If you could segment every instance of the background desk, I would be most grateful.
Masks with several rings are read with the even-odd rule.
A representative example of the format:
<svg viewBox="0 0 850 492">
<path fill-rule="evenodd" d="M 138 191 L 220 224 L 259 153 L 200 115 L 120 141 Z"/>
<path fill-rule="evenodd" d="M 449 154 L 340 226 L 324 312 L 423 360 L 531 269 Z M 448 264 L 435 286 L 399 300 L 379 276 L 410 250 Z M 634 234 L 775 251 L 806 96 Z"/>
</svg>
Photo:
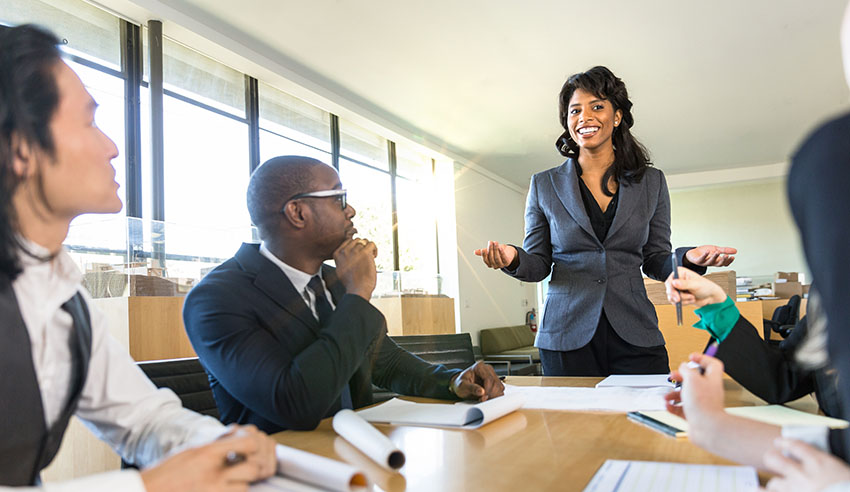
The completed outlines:
<svg viewBox="0 0 850 492">
<path fill-rule="evenodd" d="M 567 491 L 582 490 L 605 459 L 646 460 L 712 464 L 734 464 L 696 447 L 685 438 L 675 439 L 628 420 L 624 413 L 576 412 L 521 410 L 474 431 L 381 425 L 376 426 L 405 452 L 408 461 L 399 474 L 384 472 L 334 433 L 329 419 L 325 419 L 316 430 L 307 432 L 285 431 L 272 436 L 280 443 L 354 464 L 364 470 L 378 490 L 391 491 L 541 491 L 550 490 Z M 566 378 L 508 377 L 507 384 L 522 385 L 592 387 L 602 378 Z M 764 403 L 731 380 L 725 380 L 727 406 L 742 406 Z"/>
</svg>

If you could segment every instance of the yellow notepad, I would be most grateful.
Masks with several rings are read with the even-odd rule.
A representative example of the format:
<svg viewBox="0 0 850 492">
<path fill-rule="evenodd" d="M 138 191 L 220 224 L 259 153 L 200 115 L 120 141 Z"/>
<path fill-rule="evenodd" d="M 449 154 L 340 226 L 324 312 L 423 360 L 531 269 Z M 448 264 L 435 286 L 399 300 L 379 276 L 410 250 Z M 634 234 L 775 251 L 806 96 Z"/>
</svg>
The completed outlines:
<svg viewBox="0 0 850 492">
<path fill-rule="evenodd" d="M 779 426 L 823 426 L 835 429 L 847 428 L 850 424 L 844 420 L 800 411 L 780 405 L 765 405 L 761 406 L 750 406 L 726 408 L 726 413 Z M 688 428 L 687 421 L 666 411 L 643 411 L 638 413 L 643 416 L 659 422 L 676 430 L 676 438 L 686 435 Z"/>
</svg>

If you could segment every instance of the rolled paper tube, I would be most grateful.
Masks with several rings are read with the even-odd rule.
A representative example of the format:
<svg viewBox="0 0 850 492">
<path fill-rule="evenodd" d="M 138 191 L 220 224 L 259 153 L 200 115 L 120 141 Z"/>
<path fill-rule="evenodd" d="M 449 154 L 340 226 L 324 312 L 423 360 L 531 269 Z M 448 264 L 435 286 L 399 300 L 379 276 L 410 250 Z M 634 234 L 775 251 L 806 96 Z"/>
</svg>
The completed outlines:
<svg viewBox="0 0 850 492">
<path fill-rule="evenodd" d="M 276 450 L 279 475 L 335 491 L 344 492 L 359 490 L 369 485 L 364 473 L 348 464 L 311 453 L 278 444 Z"/>
<path fill-rule="evenodd" d="M 351 410 L 343 409 L 334 416 L 332 424 L 334 429 L 338 434 L 371 459 L 383 467 L 392 470 L 401 468 L 405 462 L 405 455 L 384 435 L 369 423 Z"/>
</svg>

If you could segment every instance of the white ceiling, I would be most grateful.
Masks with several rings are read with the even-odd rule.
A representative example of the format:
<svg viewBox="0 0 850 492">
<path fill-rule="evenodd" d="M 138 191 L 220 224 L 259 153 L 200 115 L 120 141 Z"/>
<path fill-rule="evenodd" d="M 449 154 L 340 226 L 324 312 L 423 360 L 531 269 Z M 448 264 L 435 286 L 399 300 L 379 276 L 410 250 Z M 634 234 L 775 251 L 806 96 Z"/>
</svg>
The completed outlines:
<svg viewBox="0 0 850 492">
<path fill-rule="evenodd" d="M 561 163 L 553 142 L 561 132 L 557 117 L 557 95 L 566 76 L 598 64 L 606 65 L 625 81 L 632 97 L 636 122 L 633 131 L 651 151 L 656 166 L 671 174 L 783 163 L 813 124 L 848 107 L 850 96 L 841 63 L 839 27 L 847 0 L 716 0 L 709 2 L 677 0 L 548 0 L 517 2 L 504 0 L 356 1 L 326 0 L 171 0 L 167 6 L 261 47 L 279 64 L 408 131 L 524 187 L 532 174 Z M 132 0 L 137 4 L 158 4 L 148 0 Z"/>
</svg>

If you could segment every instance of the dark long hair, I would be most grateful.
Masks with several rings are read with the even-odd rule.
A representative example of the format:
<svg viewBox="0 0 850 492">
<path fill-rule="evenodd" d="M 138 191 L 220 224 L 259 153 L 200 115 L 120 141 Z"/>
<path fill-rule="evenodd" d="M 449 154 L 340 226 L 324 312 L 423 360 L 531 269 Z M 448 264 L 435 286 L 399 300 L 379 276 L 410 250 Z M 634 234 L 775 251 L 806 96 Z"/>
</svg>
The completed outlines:
<svg viewBox="0 0 850 492">
<path fill-rule="evenodd" d="M 40 28 L 30 25 L 11 28 L 0 26 L 0 274 L 13 279 L 22 271 L 17 257 L 21 246 L 18 236 L 17 216 L 12 200 L 14 194 L 22 179 L 13 168 L 15 158 L 21 156 L 20 144 L 24 143 L 31 149 L 51 157 L 54 153 L 54 144 L 50 128 L 50 121 L 59 104 L 59 97 L 54 71 L 61 58 L 56 36 Z"/>
<path fill-rule="evenodd" d="M 622 110 L 622 124 L 615 127 L 612 137 L 615 154 L 614 164 L 608 168 L 602 177 L 602 191 L 609 196 L 613 196 L 608 187 L 609 178 L 613 177 L 618 183 L 624 179 L 630 183 L 640 182 L 648 166 L 652 165 L 646 148 L 631 134 L 630 129 L 634 124 L 634 118 L 631 112 L 632 103 L 629 99 L 625 83 L 604 66 L 596 66 L 585 72 L 575 74 L 569 77 L 563 86 L 559 96 L 559 116 L 561 124 L 566 131 L 556 140 L 556 146 L 561 154 L 567 157 L 578 158 L 579 146 L 571 137 L 568 130 L 568 109 L 570 100 L 576 90 L 580 89 L 593 94 L 597 97 L 611 102 L 615 111 Z"/>
</svg>

